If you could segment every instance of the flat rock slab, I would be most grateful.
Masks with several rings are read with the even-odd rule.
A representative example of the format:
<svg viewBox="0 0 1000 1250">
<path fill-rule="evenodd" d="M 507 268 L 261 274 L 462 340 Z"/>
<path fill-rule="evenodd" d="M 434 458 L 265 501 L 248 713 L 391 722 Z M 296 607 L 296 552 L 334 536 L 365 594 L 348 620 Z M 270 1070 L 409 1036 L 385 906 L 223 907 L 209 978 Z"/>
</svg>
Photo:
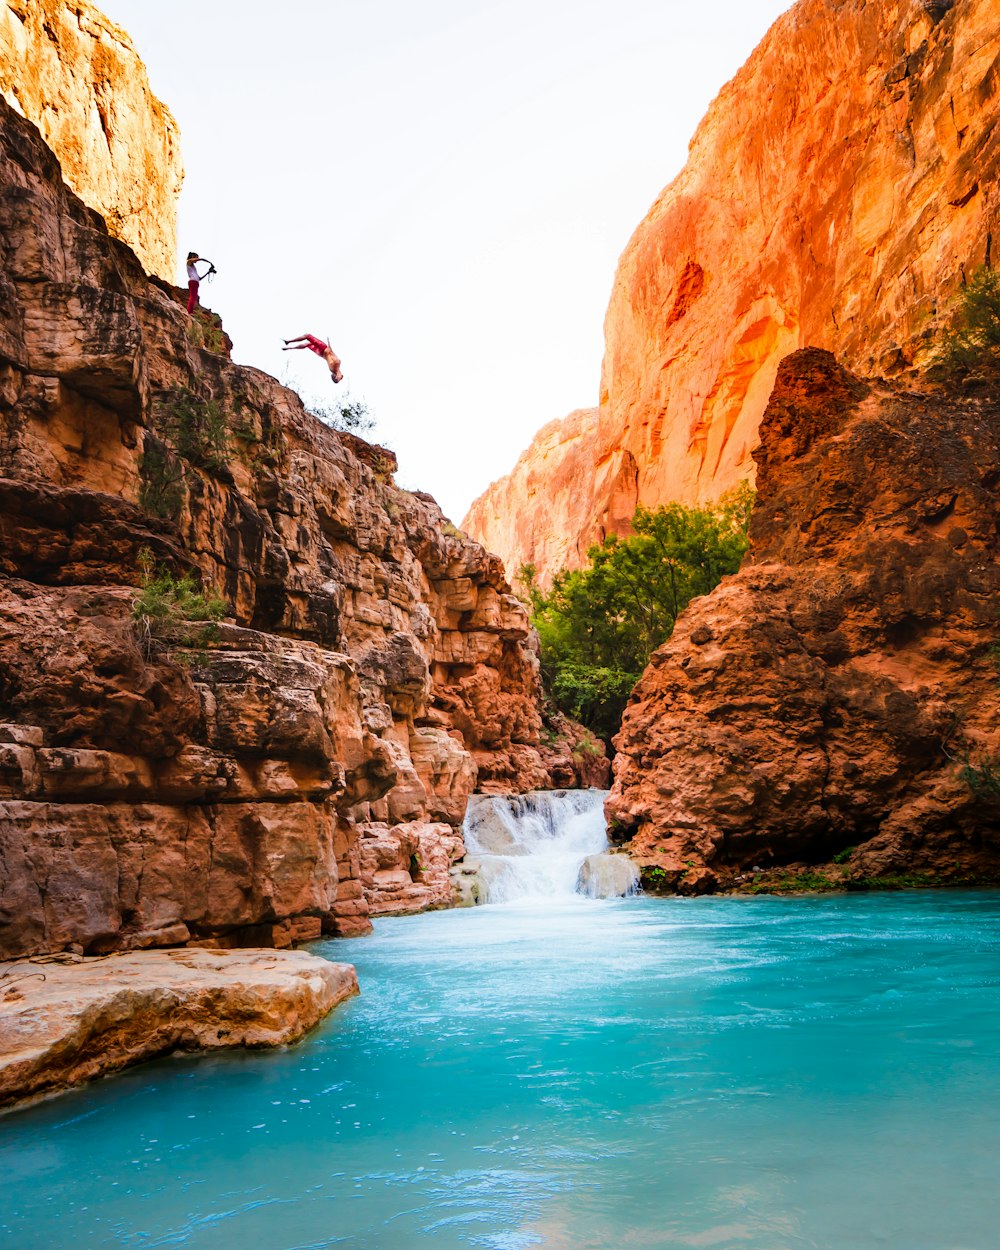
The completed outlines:
<svg viewBox="0 0 1000 1250">
<path fill-rule="evenodd" d="M 41 958 L 0 965 L 0 1107 L 71 1086 L 175 1050 L 206 1050 L 230 1047 L 273 1047 L 297 1041 L 337 1005 L 359 991 L 352 965 L 333 963 L 301 951 L 184 949 L 126 953 L 100 958 Z"/>
</svg>

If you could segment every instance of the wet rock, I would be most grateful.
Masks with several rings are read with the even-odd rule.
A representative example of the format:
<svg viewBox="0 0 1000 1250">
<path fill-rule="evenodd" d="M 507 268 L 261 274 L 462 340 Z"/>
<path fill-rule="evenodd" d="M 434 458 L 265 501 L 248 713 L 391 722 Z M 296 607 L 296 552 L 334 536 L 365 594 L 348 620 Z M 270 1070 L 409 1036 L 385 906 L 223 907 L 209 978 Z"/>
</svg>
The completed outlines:
<svg viewBox="0 0 1000 1250">
<path fill-rule="evenodd" d="M 639 886 L 639 873 L 634 862 L 627 855 L 619 853 L 602 853 L 586 857 L 581 866 L 577 886 L 578 892 L 589 897 L 605 899 L 625 896 L 635 892 Z"/>
</svg>

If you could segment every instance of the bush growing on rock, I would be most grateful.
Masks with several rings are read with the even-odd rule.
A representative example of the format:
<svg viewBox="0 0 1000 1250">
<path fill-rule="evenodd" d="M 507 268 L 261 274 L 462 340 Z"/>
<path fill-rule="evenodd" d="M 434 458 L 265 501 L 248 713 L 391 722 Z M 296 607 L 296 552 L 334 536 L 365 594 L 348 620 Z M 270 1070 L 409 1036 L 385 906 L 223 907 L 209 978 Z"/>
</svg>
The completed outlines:
<svg viewBox="0 0 1000 1250">
<path fill-rule="evenodd" d="M 184 639 L 190 646 L 203 647 L 218 633 L 216 623 L 226 614 L 229 605 L 224 598 L 205 594 L 190 571 L 177 577 L 166 567 L 155 569 L 152 554 L 147 548 L 140 553 L 140 564 L 143 574 L 141 591 L 132 603 L 132 617 L 140 634 L 147 645 L 154 637 L 169 641 L 180 641 L 185 626 L 193 622 L 206 624 L 195 635 Z"/>
<path fill-rule="evenodd" d="M 321 401 L 310 401 L 305 405 L 306 411 L 333 429 L 363 437 L 373 431 L 376 423 L 370 408 L 364 400 L 345 396 L 332 403 Z"/>
<path fill-rule="evenodd" d="M 229 450 L 228 425 L 226 415 L 217 401 L 201 399 L 187 388 L 177 388 L 167 393 L 157 406 L 156 424 L 180 457 L 192 464 L 211 473 L 220 473 L 226 469 Z"/>
<path fill-rule="evenodd" d="M 947 380 L 967 382 L 980 381 L 984 375 L 1000 370 L 1000 272 L 982 266 L 959 289 L 953 299 L 950 324 L 943 334 L 935 368 L 937 375 Z"/>
<path fill-rule="evenodd" d="M 610 535 L 588 551 L 588 568 L 558 572 L 548 593 L 538 587 L 534 567 L 525 565 L 518 576 L 530 599 L 533 621 L 541 640 L 543 677 L 555 706 L 607 740 L 618 730 L 625 703 L 655 649 L 669 638 L 677 618 L 691 600 L 712 590 L 724 575 L 737 571 L 745 551 L 754 492 L 745 484 L 726 494 L 716 507 L 690 508 L 675 503 L 654 510 L 636 509 L 629 538 Z"/>
</svg>

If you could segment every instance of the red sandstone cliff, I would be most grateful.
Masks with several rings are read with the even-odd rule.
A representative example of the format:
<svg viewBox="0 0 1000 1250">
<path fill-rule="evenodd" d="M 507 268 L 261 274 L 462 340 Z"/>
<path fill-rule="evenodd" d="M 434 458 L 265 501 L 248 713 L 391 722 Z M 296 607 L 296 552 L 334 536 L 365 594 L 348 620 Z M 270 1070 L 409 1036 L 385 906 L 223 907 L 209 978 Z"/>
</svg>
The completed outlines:
<svg viewBox="0 0 1000 1250">
<path fill-rule="evenodd" d="M 0 0 L 0 93 L 15 110 L 38 126 L 40 133 L 59 160 L 65 181 L 86 203 L 103 215 L 111 233 L 131 246 L 148 271 L 172 281 L 176 265 L 177 203 L 183 179 L 177 124 L 167 107 L 153 95 L 144 66 L 127 34 L 87 0 Z"/>
<path fill-rule="evenodd" d="M 759 492 L 744 566 L 709 595 L 692 602 L 636 687 L 616 742 L 615 785 L 606 805 L 614 837 L 627 840 L 650 885 L 692 893 L 733 885 L 751 868 L 823 863 L 855 846 L 842 871 L 846 882 L 889 873 L 932 873 L 935 880 L 1000 876 L 1000 803 L 961 779 L 963 761 L 979 767 L 1000 750 L 1000 686 L 995 660 L 1000 569 L 1000 405 L 996 397 L 957 399 L 939 390 L 911 391 L 859 381 L 825 352 L 807 348 L 782 362 L 756 450 Z"/>
<path fill-rule="evenodd" d="M 578 563 L 589 545 L 609 531 L 624 532 L 636 505 L 710 500 L 753 472 L 751 454 L 780 359 L 802 345 L 828 348 L 859 372 L 892 375 L 924 357 L 941 303 L 970 267 L 994 260 L 1000 213 L 1000 12 L 995 0 L 958 0 L 950 12 L 910 0 L 799 0 L 774 26 L 735 78 L 722 91 L 696 132 L 686 167 L 651 208 L 620 259 L 605 323 L 606 345 L 598 417 L 575 437 L 571 457 L 553 457 L 549 425 L 506 478 L 495 484 L 475 503 L 462 526 L 516 569 L 529 559 L 548 575 L 564 562 Z"/>
<path fill-rule="evenodd" d="M 0 103 L 0 956 L 76 947 L 91 951 L 200 941 L 281 945 L 324 932 L 362 932 L 371 904 L 410 909 L 449 902 L 448 867 L 463 845 L 457 831 L 472 789 L 513 790 L 572 784 L 582 775 L 570 745 L 542 746 L 538 664 L 524 608 L 510 592 L 500 561 L 474 542 L 449 536 L 434 500 L 394 486 L 392 454 L 324 426 L 271 377 L 230 363 L 223 340 L 186 316 L 179 291 L 147 278 L 136 258 L 63 184 L 57 163 L 33 126 Z M 230 603 L 230 615 L 212 639 L 149 636 L 131 619 L 146 552 L 177 576 L 188 569 Z"/>
</svg>

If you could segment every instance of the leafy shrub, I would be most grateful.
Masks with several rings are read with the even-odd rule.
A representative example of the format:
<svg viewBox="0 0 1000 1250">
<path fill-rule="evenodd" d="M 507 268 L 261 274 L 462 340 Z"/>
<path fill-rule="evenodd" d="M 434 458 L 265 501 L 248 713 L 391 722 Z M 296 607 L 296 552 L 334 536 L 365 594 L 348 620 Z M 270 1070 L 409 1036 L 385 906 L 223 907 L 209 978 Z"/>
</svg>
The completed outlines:
<svg viewBox="0 0 1000 1250">
<path fill-rule="evenodd" d="M 984 374 L 1000 369 L 1000 272 L 981 266 L 958 290 L 952 300 L 950 324 L 942 334 L 934 368 L 937 375 L 949 380 L 969 381 L 981 378 Z"/>
<path fill-rule="evenodd" d="M 836 864 L 842 864 L 849 861 L 855 848 L 853 847 L 848 847 L 836 853 L 833 857 L 833 862 Z"/>
<path fill-rule="evenodd" d="M 974 759 L 967 758 L 958 776 L 964 781 L 978 798 L 995 801 L 1000 799 L 1000 755 L 983 753 Z"/>
<path fill-rule="evenodd" d="M 216 623 L 226 614 L 229 605 L 225 599 L 204 593 L 191 571 L 176 577 L 167 567 L 155 568 L 154 559 L 147 547 L 140 552 L 139 562 L 142 572 L 142 589 L 132 603 L 133 620 L 146 642 L 155 637 L 167 641 L 180 641 L 186 625 L 192 622 L 206 622 L 206 628 L 183 640 L 197 647 L 203 647 L 218 633 Z"/>
<path fill-rule="evenodd" d="M 632 522 L 633 534 L 625 539 L 612 534 L 588 551 L 588 568 L 557 573 L 548 592 L 538 588 L 534 567 L 524 566 L 518 577 L 528 596 L 533 620 L 541 641 L 543 677 L 554 704 L 606 740 L 616 733 L 627 699 L 655 649 L 668 639 L 678 616 L 693 598 L 710 592 L 726 573 L 736 572 L 745 552 L 753 493 L 746 484 L 729 493 L 716 507 L 691 509 L 675 503 L 655 510 L 637 509 Z"/>
<path fill-rule="evenodd" d="M 220 316 L 199 307 L 187 322 L 187 334 L 189 342 L 197 348 L 225 356 L 228 355 L 228 345 Z"/>
<path fill-rule="evenodd" d="M 183 470 L 178 458 L 158 439 L 147 434 L 139 462 L 140 480 L 139 505 L 147 514 L 175 521 L 180 513 L 184 498 Z"/>
<path fill-rule="evenodd" d="M 334 429 L 361 437 L 371 433 L 375 427 L 375 418 L 365 400 L 345 396 L 331 403 L 323 401 L 309 401 L 306 405 L 306 410 L 326 425 Z"/>
<path fill-rule="evenodd" d="M 158 411 L 158 427 L 180 456 L 191 463 L 210 472 L 217 473 L 225 469 L 229 450 L 227 417 L 216 400 L 203 400 L 186 388 L 179 388 L 170 392 L 161 400 Z"/>
</svg>

